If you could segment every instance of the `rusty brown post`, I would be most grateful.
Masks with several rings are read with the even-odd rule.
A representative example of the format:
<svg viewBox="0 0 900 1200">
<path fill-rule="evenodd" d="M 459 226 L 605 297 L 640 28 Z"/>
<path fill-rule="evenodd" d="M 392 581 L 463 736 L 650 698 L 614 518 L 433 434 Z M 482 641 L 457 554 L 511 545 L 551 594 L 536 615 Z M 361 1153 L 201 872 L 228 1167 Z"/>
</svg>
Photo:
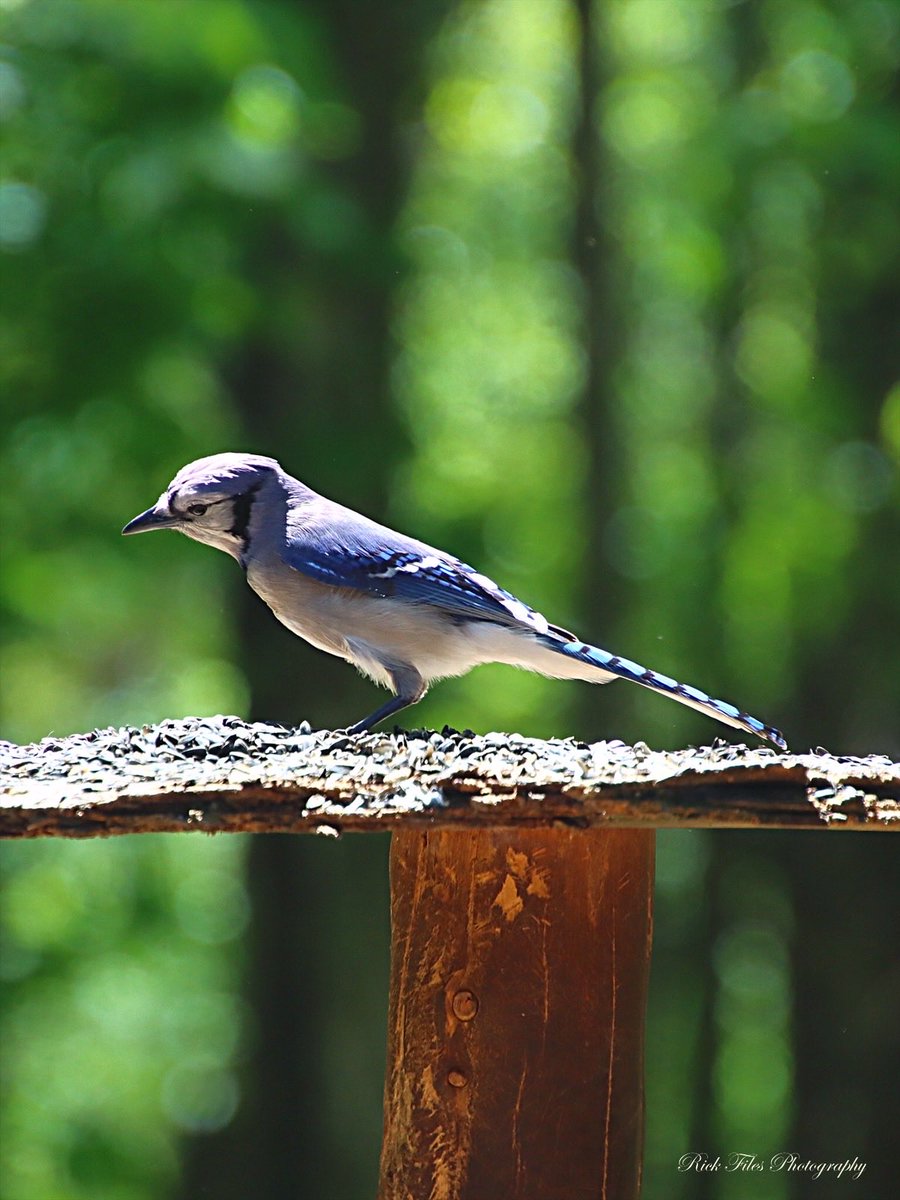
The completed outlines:
<svg viewBox="0 0 900 1200">
<path fill-rule="evenodd" d="M 651 936 L 654 835 L 650 830 L 548 828 L 394 831 L 391 862 L 392 967 L 380 1200 L 636 1200 L 640 1187 L 643 1126 L 643 1038 Z"/>
</svg>

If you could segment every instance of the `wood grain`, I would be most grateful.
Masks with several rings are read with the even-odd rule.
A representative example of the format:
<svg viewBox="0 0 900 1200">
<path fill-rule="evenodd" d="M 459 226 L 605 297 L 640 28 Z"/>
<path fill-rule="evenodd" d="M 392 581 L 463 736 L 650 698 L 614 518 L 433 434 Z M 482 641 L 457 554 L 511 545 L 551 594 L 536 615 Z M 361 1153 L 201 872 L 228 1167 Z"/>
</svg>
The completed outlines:
<svg viewBox="0 0 900 1200">
<path fill-rule="evenodd" d="M 394 832 L 391 865 L 393 939 L 388 1062 L 380 1200 L 595 1200 L 633 1200 L 639 1193 L 643 1128 L 643 1034 L 650 949 L 654 835 L 648 831 L 545 829 Z"/>
</svg>

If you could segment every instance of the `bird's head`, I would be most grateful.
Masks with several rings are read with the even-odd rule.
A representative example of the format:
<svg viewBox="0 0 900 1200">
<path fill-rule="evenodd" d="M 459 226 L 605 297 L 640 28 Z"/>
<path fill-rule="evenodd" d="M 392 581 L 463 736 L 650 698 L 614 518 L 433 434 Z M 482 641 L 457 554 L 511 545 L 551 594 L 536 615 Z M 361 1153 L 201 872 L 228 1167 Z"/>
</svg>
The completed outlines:
<svg viewBox="0 0 900 1200">
<path fill-rule="evenodd" d="M 153 507 L 133 519 L 121 530 L 125 535 L 159 529 L 172 529 L 227 552 L 239 559 L 246 550 L 254 505 L 260 497 L 278 486 L 281 470 L 275 459 L 251 454 L 223 453 L 196 460 L 181 469 Z"/>
</svg>

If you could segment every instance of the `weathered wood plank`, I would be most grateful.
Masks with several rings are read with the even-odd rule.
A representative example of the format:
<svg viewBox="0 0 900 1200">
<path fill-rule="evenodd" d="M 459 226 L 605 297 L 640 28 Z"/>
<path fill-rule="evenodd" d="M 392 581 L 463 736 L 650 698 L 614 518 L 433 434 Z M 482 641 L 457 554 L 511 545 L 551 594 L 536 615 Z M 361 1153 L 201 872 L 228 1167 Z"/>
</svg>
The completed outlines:
<svg viewBox="0 0 900 1200">
<path fill-rule="evenodd" d="M 234 717 L 171 721 L 141 729 L 103 730 L 23 747 L 0 743 L 0 837 L 101 836 L 128 833 L 197 830 L 208 832 L 341 832 L 420 828 L 575 826 L 900 829 L 900 766 L 883 757 L 837 758 L 822 752 L 794 755 L 725 744 L 670 753 L 614 742 L 543 741 L 505 734 L 469 735 L 453 731 L 361 735 L 245 723 Z"/>
</svg>

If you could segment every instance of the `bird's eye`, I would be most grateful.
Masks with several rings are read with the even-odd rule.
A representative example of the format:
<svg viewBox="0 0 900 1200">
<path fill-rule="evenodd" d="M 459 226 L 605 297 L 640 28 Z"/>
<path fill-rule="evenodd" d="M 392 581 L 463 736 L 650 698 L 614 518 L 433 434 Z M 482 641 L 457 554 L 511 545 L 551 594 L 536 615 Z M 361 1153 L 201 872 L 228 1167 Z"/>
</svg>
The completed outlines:
<svg viewBox="0 0 900 1200">
<path fill-rule="evenodd" d="M 197 503 L 189 506 L 187 511 L 191 514 L 201 516 L 207 511 L 208 506 L 201 503 Z"/>
</svg>

